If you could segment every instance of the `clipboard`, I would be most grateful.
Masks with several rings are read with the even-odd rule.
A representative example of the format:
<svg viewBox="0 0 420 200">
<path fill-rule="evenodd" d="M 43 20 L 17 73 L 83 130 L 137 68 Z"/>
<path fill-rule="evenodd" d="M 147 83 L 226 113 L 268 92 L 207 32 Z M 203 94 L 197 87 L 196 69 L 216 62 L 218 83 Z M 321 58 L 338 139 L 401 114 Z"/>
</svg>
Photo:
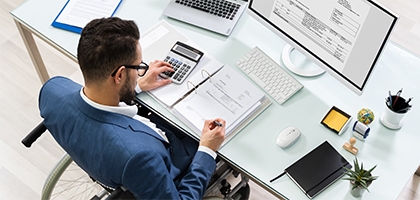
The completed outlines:
<svg viewBox="0 0 420 200">
<path fill-rule="evenodd" d="M 123 0 L 107 0 L 103 1 L 99 0 L 68 0 L 54 20 L 51 25 L 51 26 L 80 34 L 85 25 L 89 22 L 94 19 L 105 17 L 109 17 L 113 16 Z M 81 13 L 85 13 L 82 16 Z"/>
</svg>

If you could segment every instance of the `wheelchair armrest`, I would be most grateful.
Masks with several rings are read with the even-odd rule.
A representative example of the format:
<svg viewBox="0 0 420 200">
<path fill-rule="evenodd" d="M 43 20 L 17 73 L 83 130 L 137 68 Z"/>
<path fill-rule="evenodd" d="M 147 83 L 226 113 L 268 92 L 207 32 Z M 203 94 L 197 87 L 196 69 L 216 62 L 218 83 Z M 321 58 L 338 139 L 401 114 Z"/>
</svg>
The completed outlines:
<svg viewBox="0 0 420 200">
<path fill-rule="evenodd" d="M 42 122 L 36 127 L 21 141 L 26 147 L 30 148 L 33 143 L 47 130 L 46 126 Z"/>
</svg>

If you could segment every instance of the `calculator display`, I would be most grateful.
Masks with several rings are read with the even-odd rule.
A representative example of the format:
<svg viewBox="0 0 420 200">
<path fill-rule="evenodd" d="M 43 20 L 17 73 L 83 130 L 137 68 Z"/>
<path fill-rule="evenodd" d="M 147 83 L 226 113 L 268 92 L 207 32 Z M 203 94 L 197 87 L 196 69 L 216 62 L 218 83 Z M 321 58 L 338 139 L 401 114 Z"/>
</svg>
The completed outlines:
<svg viewBox="0 0 420 200">
<path fill-rule="evenodd" d="M 194 60 L 194 61 L 198 61 L 201 56 L 200 54 L 196 53 L 192 50 L 190 50 L 178 44 L 177 44 L 173 47 L 173 51 L 183 54 L 183 55 L 188 57 Z"/>
</svg>

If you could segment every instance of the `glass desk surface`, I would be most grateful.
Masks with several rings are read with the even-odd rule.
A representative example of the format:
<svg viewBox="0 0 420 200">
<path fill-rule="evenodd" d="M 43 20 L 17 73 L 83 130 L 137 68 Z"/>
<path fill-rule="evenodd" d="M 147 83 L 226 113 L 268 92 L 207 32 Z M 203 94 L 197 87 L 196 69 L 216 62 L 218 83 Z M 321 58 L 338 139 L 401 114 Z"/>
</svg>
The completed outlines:
<svg viewBox="0 0 420 200">
<path fill-rule="evenodd" d="M 374 174 L 381 176 L 369 187 L 370 193 L 363 194 L 366 199 L 395 199 L 419 165 L 420 157 L 420 136 L 418 132 L 420 126 L 417 122 L 420 117 L 420 111 L 416 106 L 416 97 L 420 98 L 420 59 L 392 43 L 388 43 L 363 94 L 358 96 L 342 85 L 328 74 L 317 77 L 307 78 L 292 75 L 303 84 L 304 88 L 281 106 L 275 102 L 241 131 L 237 136 L 220 149 L 219 153 L 271 192 L 292 199 L 307 199 L 301 190 L 287 177 L 283 177 L 272 183 L 268 181 L 280 173 L 288 166 L 327 139 L 351 164 L 355 157 L 341 147 L 352 135 L 351 126 L 340 136 L 322 126 L 320 122 L 325 114 L 332 106 L 336 106 L 354 117 L 361 108 L 369 108 L 375 113 L 375 119 L 370 126 L 371 132 L 365 141 L 357 140 L 355 145 L 359 150 L 357 157 L 368 168 L 377 164 Z M 166 20 L 199 46 L 220 61 L 236 69 L 234 62 L 255 46 L 258 46 L 276 61 L 280 62 L 281 49 L 287 44 L 245 13 L 229 37 L 223 36 L 180 22 L 162 16 L 162 12 L 169 1 L 143 0 L 124 0 L 114 16 L 135 20 L 141 32 L 145 32 L 160 20 Z M 28 0 L 11 13 L 16 20 L 21 23 L 34 34 L 56 47 L 58 50 L 75 58 L 79 35 L 74 33 L 54 28 L 50 25 L 67 0 L 46 1 L 42 0 Z M 388 130 L 380 123 L 379 118 L 385 108 L 385 99 L 390 91 L 394 93 L 403 88 L 402 97 L 413 97 L 413 109 L 403 118 L 404 124 L 400 130 Z M 288 149 L 282 149 L 274 143 L 279 132 L 287 126 L 296 126 L 302 133 L 300 139 Z M 348 181 L 339 180 L 316 197 L 320 199 L 354 199 L 349 193 Z M 188 130 L 179 120 L 146 93 L 142 93 L 138 97 L 178 124 Z"/>
</svg>

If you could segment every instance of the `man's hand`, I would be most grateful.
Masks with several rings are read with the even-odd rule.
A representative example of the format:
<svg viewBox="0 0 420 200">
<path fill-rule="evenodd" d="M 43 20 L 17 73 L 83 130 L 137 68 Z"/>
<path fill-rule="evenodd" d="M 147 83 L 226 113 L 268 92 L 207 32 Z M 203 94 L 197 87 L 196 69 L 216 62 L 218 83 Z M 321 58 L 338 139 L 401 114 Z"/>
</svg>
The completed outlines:
<svg viewBox="0 0 420 200">
<path fill-rule="evenodd" d="M 226 122 L 222 119 L 218 118 L 214 120 L 206 120 L 204 124 L 200 141 L 200 146 L 205 146 L 213 150 L 213 151 L 217 151 L 219 149 L 225 138 L 225 130 Z M 222 125 L 223 126 L 219 126 L 212 122 L 216 121 Z"/>
<path fill-rule="evenodd" d="M 173 72 L 172 66 L 169 63 L 158 60 L 155 60 L 149 64 L 149 68 L 145 75 L 137 80 L 137 82 L 140 87 L 142 91 L 148 91 L 171 83 L 172 81 L 169 79 L 162 79 L 158 77 L 160 73 L 164 72 L 165 71 L 169 71 Z"/>
</svg>

